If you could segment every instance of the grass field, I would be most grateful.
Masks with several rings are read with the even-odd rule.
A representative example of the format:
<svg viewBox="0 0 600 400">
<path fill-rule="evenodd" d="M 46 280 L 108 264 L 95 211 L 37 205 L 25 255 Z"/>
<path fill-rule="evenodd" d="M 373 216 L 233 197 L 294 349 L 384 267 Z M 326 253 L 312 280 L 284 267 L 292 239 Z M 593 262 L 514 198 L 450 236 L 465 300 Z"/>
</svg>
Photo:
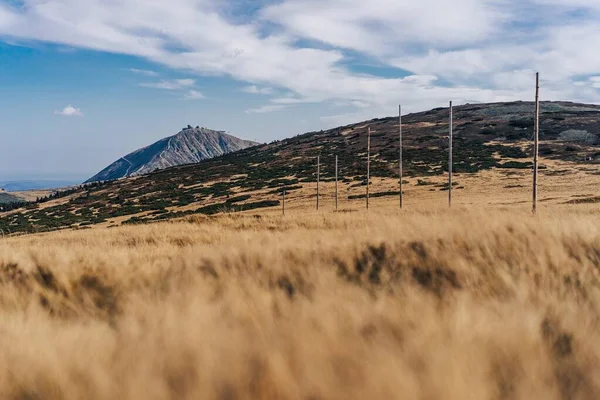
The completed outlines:
<svg viewBox="0 0 600 400">
<path fill-rule="evenodd" d="M 444 208 L 415 207 L 400 213 L 392 200 L 369 212 L 317 213 L 293 209 L 283 218 L 274 212 L 192 217 L 178 222 L 72 231 L 7 238 L 0 241 L 0 399 L 225 399 L 595 399 L 600 397 L 600 219 L 593 203 L 544 207 L 535 217 L 525 207 L 501 209 L 462 204 L 449 212 Z"/>
</svg>

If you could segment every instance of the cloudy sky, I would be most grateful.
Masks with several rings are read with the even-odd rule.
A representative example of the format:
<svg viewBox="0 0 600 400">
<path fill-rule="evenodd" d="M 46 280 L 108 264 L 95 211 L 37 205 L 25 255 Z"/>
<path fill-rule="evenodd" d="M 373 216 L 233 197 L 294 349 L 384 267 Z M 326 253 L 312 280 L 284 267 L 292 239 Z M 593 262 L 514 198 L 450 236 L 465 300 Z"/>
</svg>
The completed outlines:
<svg viewBox="0 0 600 400">
<path fill-rule="evenodd" d="M 532 99 L 534 71 L 542 73 L 542 99 L 600 102 L 600 1 L 590 0 L 299 0 L 0 0 L 0 180 L 32 178 L 86 178 L 126 153 L 176 132 L 188 124 L 226 130 L 241 137 L 265 142 L 313 130 L 395 114 L 400 102 L 408 113 L 446 105 L 449 99 L 461 103 Z"/>
</svg>

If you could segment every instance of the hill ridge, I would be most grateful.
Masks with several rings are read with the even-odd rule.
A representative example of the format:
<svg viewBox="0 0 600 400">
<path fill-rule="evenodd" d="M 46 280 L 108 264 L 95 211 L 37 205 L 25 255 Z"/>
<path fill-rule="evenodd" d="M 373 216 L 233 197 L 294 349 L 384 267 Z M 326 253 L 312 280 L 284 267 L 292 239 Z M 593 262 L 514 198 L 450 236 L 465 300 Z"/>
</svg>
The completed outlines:
<svg viewBox="0 0 600 400">
<path fill-rule="evenodd" d="M 371 179 L 378 184 L 372 192 L 374 196 L 390 196 L 397 192 L 398 162 L 398 120 L 395 116 L 373 119 L 326 130 L 310 132 L 229 153 L 193 164 L 181 165 L 118 181 L 90 183 L 74 192 L 54 197 L 47 203 L 33 204 L 24 209 L 0 215 L 0 229 L 12 232 L 31 232 L 99 224 L 112 225 L 126 223 L 154 222 L 198 214 L 211 214 L 227 211 L 240 211 L 277 206 L 285 188 L 288 202 L 312 202 L 315 195 L 317 155 L 321 159 L 320 178 L 324 186 L 335 179 L 334 158 L 339 158 L 340 190 L 348 207 L 364 195 L 366 182 L 366 154 L 367 128 L 372 127 L 371 154 Z M 492 172 L 501 178 L 501 191 L 528 186 L 532 164 L 533 101 L 484 104 L 470 104 L 454 107 L 454 171 L 461 186 L 480 178 L 476 186 L 485 185 Z M 593 187 L 600 174 L 596 166 L 600 163 L 600 106 L 566 102 L 543 102 L 541 110 L 541 142 L 540 147 L 542 179 L 563 179 L 562 185 L 580 182 L 576 176 L 588 180 Z M 444 178 L 447 169 L 448 107 L 403 115 L 403 143 L 404 177 L 410 182 L 405 185 L 406 190 L 423 194 L 446 189 Z M 583 203 L 596 201 L 584 184 L 572 193 L 581 196 L 559 200 Z M 474 193 L 476 188 L 467 184 L 464 192 Z"/>
</svg>

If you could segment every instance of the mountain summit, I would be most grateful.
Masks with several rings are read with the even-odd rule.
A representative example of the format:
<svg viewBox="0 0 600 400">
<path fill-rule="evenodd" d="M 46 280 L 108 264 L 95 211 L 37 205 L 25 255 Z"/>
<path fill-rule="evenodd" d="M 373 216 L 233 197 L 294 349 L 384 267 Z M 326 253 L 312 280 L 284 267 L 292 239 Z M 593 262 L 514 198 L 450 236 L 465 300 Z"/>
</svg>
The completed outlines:
<svg viewBox="0 0 600 400">
<path fill-rule="evenodd" d="M 189 126 L 175 135 L 161 140 L 151 145 L 135 151 L 119 159 L 85 182 L 106 181 L 130 176 L 146 174 L 155 170 L 181 165 L 196 163 L 203 160 L 216 157 L 253 146 L 259 143 L 237 138 L 222 131 L 216 131 L 202 127 L 193 128 Z"/>
</svg>

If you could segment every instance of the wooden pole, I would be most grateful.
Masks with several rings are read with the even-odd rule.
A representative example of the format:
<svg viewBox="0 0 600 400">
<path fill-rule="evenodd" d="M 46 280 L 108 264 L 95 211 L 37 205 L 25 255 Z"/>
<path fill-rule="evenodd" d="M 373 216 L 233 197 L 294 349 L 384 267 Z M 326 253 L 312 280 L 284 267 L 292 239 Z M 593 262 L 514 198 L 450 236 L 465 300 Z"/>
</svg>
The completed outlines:
<svg viewBox="0 0 600 400">
<path fill-rule="evenodd" d="M 449 191 L 448 201 L 449 207 L 452 206 L 452 185 L 453 163 L 453 108 L 452 101 L 450 101 L 449 110 L 450 113 L 449 118 L 449 150 L 448 167 L 449 177 L 448 181 Z"/>
<path fill-rule="evenodd" d="M 282 194 L 283 198 L 283 203 L 282 201 L 283 209 L 282 207 L 283 213 L 284 216 L 285 214 L 285 208 L 286 194 L 286 190 L 284 189 Z"/>
<path fill-rule="evenodd" d="M 535 107 L 535 124 L 534 141 L 533 174 L 533 213 L 535 214 L 537 211 L 538 183 L 538 169 L 539 147 L 539 117 L 540 113 L 539 94 L 539 73 L 536 73 L 536 84 Z"/>
<path fill-rule="evenodd" d="M 316 209 L 319 210 L 319 206 L 320 190 L 320 185 L 319 187 L 320 181 L 320 156 L 318 156 L 317 159 L 317 194 L 316 205 Z"/>
<path fill-rule="evenodd" d="M 400 205 L 401 210 L 403 207 L 403 153 L 402 121 L 401 115 L 402 111 L 401 105 L 399 105 L 399 183 L 400 193 L 399 197 Z"/>
<path fill-rule="evenodd" d="M 367 210 L 369 209 L 370 191 L 369 193 L 370 179 L 370 156 L 371 134 L 371 129 L 372 128 L 368 127 L 368 131 L 367 152 L 367 176 L 366 197 L 366 206 Z"/>
<path fill-rule="evenodd" d="M 338 157 L 336 154 L 335 159 L 335 208 L 337 212 L 338 210 Z"/>
</svg>

